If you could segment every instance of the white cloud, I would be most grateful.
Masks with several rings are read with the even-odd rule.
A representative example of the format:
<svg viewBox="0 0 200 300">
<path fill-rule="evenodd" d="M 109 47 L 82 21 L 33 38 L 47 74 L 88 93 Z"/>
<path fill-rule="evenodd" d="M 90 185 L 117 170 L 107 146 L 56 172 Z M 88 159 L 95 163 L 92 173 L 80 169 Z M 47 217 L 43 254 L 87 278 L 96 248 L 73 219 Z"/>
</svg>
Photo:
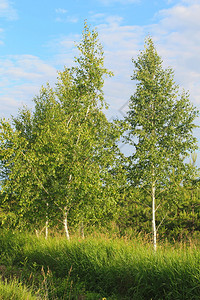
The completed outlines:
<svg viewBox="0 0 200 300">
<path fill-rule="evenodd" d="M 55 13 L 62 14 L 66 14 L 68 11 L 65 9 L 61 8 L 57 8 L 55 11 L 57 12 Z"/>
<path fill-rule="evenodd" d="M 77 23 L 79 21 L 78 17 L 74 16 L 66 16 L 64 17 L 56 17 L 55 21 L 57 22 L 64 23 Z"/>
<path fill-rule="evenodd" d="M 165 67 L 171 66 L 175 72 L 175 81 L 182 88 L 189 91 L 190 95 L 190 99 L 194 104 L 200 110 L 200 44 L 200 5 L 199 1 L 193 1 L 185 0 L 175 5 L 169 9 L 162 10 L 154 17 L 154 23 L 147 26 L 123 26 L 115 17 L 115 22 L 108 22 L 108 18 L 97 27 L 100 34 L 100 39 L 103 43 L 105 47 L 106 61 L 113 70 L 116 75 L 116 77 L 107 81 L 105 85 L 105 94 L 111 105 L 111 111 L 108 117 L 117 115 L 120 116 L 120 109 L 126 110 L 127 101 L 135 89 L 134 83 L 130 79 L 133 68 L 131 61 L 132 57 L 136 58 L 139 50 L 143 49 L 144 40 L 144 36 L 148 34 L 152 35 L 156 47 L 164 62 Z M 195 130 L 195 135 L 200 138 L 199 134 Z M 196 120 L 198 125 L 200 120 Z"/>
<path fill-rule="evenodd" d="M 174 5 L 171 8 L 160 11 L 154 18 L 154 23 L 147 26 L 126 26 L 122 25 L 121 18 L 116 16 L 108 18 L 106 15 L 93 15 L 96 22 L 102 22 L 97 27 L 101 40 L 104 46 L 107 66 L 113 70 L 116 76 L 111 81 L 109 78 L 109 86 L 104 88 L 108 95 L 111 88 L 113 92 L 117 90 L 120 83 L 125 86 L 117 93 L 117 97 L 112 97 L 111 106 L 116 107 L 116 103 L 120 106 L 127 100 L 124 98 L 134 92 L 134 84 L 130 79 L 133 68 L 131 61 L 132 57 L 136 58 L 139 50 L 143 49 L 144 39 L 145 35 L 149 34 L 152 35 L 156 47 L 164 62 L 164 66 L 171 66 L 175 72 L 175 81 L 182 87 L 189 91 L 191 95 L 191 100 L 200 108 L 200 101 L 199 90 L 200 82 L 200 58 L 199 54 L 200 50 L 200 3 L 197 1 L 192 1 L 186 0 Z"/>
<path fill-rule="evenodd" d="M 41 60 L 37 57 L 30 55 L 19 55 L 17 56 L 9 56 L 0 58 L 0 85 L 1 89 L 0 100 L 0 111 L 4 111 L 4 116 L 8 117 L 7 113 L 8 114 L 16 114 L 18 108 L 23 104 L 31 105 L 31 101 L 36 94 L 38 94 L 40 88 L 42 84 L 46 84 L 47 80 L 51 83 L 54 83 L 57 75 L 56 69 L 47 63 Z"/>
<path fill-rule="evenodd" d="M 94 22 L 98 21 L 99 23 L 102 19 L 103 22 L 105 19 L 106 14 L 104 13 L 95 13 L 92 11 L 88 12 L 90 13 L 90 21 Z"/>
<path fill-rule="evenodd" d="M 18 15 L 16 9 L 14 9 L 12 3 L 8 0 L 0 0 L 0 17 L 6 18 L 6 19 L 10 20 L 14 20 L 18 19 Z"/>
<path fill-rule="evenodd" d="M 99 34 L 99 38 L 102 43 L 104 47 L 105 57 L 105 66 L 110 70 L 114 72 L 114 77 L 109 79 L 105 79 L 105 91 L 106 101 L 108 101 L 110 105 L 110 109 L 113 113 L 115 117 L 118 113 L 118 115 L 122 117 L 120 109 L 124 104 L 126 104 L 134 90 L 135 85 L 133 81 L 131 81 L 131 77 L 133 70 L 132 58 L 137 56 L 138 52 L 144 40 L 145 33 L 143 28 L 139 26 L 127 26 L 121 25 L 122 18 L 115 16 L 110 17 L 105 17 L 104 23 L 100 24 L 97 28 Z"/>
<path fill-rule="evenodd" d="M 199 1 L 200 0 L 180 0 L 180 3 L 192 5 L 192 4 L 196 4 L 197 3 L 198 5 Z M 174 1 L 175 1 L 176 0 L 174 0 Z"/>
<path fill-rule="evenodd" d="M 152 36 L 159 54 L 162 58 L 164 63 L 164 67 L 170 66 L 174 69 L 175 75 L 175 81 L 182 88 L 189 91 L 190 95 L 190 99 L 200 111 L 200 27 L 200 5 L 199 1 L 186 0 L 181 1 L 170 8 L 160 11 L 154 18 L 154 23 L 147 26 L 124 26 L 119 18 L 112 19 L 102 15 L 96 16 L 96 22 L 102 22 L 97 28 L 105 50 L 106 65 L 113 70 L 116 76 L 111 79 L 107 79 L 105 83 L 105 93 L 106 99 L 110 104 L 110 110 L 107 114 L 109 120 L 116 116 L 121 117 L 123 112 L 127 112 L 129 96 L 135 92 L 135 84 L 130 78 L 133 72 L 133 65 L 130 58 L 137 58 L 139 50 L 143 49 L 144 37 L 149 34 Z M 199 140 L 200 136 L 199 131 L 195 130 L 194 134 Z M 200 125 L 200 121 L 196 120 L 196 124 Z"/>
<path fill-rule="evenodd" d="M 131 59 L 137 57 L 139 50 L 143 49 L 144 37 L 148 34 L 152 35 L 156 47 L 164 62 L 164 66 L 171 66 L 175 71 L 175 81 L 181 86 L 190 92 L 192 101 L 200 108 L 200 17 L 200 5 L 199 1 L 189 0 L 180 0 L 179 4 L 176 4 L 170 8 L 158 12 L 154 19 L 154 23 L 147 26 L 121 25 L 125 23 L 120 16 L 109 16 L 105 13 L 91 14 L 88 22 L 96 23 L 99 34 L 99 40 L 103 43 L 105 54 L 105 66 L 114 72 L 115 77 L 110 79 L 105 79 L 105 98 L 110 104 L 109 118 L 116 115 L 121 116 L 120 108 L 125 105 L 135 89 L 135 83 L 130 79 L 133 72 L 133 66 Z M 30 106 L 30 101 L 39 90 L 41 85 L 47 81 L 54 82 L 56 78 L 56 68 L 52 67 L 53 64 L 58 66 L 62 69 L 64 65 L 71 67 L 75 53 L 74 42 L 80 39 L 80 35 L 69 35 L 50 42 L 48 46 L 52 48 L 54 53 L 53 62 L 49 63 L 43 61 L 36 57 L 28 55 L 16 56 L 0 59 L 0 85 L 1 89 L 0 102 L 0 111 L 4 111 L 8 114 L 15 114 L 17 108 L 21 106 L 21 103 L 26 103 Z M 58 17 L 60 16 L 62 21 L 67 20 L 68 13 L 59 8 L 57 12 Z M 118 0 L 106 1 L 112 3 Z M 122 108 L 125 112 L 126 107 Z M 4 2 L 0 0 L 0 4 Z"/>
<path fill-rule="evenodd" d="M 50 79 L 55 70 L 50 66 L 46 63 L 41 60 L 37 57 L 30 55 L 16 55 L 14 56 L 8 56 L 6 60 L 0 60 L 0 77 L 6 77 L 14 79 L 12 80 L 17 80 L 19 81 L 23 79 L 24 80 L 36 80 L 42 78 L 45 74 L 49 74 Z"/>
<path fill-rule="evenodd" d="M 55 10 L 57 17 L 55 19 L 56 22 L 67 23 L 77 23 L 79 19 L 78 18 L 78 17 L 73 15 L 69 15 L 67 10 L 62 8 L 58 8 Z"/>
<path fill-rule="evenodd" d="M 194 31 L 199 30 L 200 26 L 199 16 L 200 10 L 200 4 L 198 3 L 189 6 L 179 5 L 174 6 L 170 9 L 161 10 L 158 15 L 162 18 L 161 23 L 161 25 L 168 28 L 168 29 L 175 30 L 173 29 L 180 30 L 192 30 L 190 29 L 196 30 Z"/>
<path fill-rule="evenodd" d="M 80 40 L 80 35 L 78 34 L 70 34 L 66 36 L 60 36 L 60 37 L 50 41 L 50 42 L 46 44 L 46 47 L 50 48 L 53 53 L 54 53 L 53 60 L 53 64 L 57 66 L 57 69 L 63 69 L 63 66 L 71 67 L 73 63 L 74 58 L 77 54 L 77 50 L 75 46 L 76 42 Z"/>
<path fill-rule="evenodd" d="M 117 112 L 127 101 L 134 90 L 135 85 L 131 78 L 133 71 L 133 66 L 131 59 L 137 57 L 139 50 L 143 49 L 144 39 L 145 35 L 150 34 L 152 35 L 159 53 L 163 58 L 165 66 L 172 66 L 175 71 L 175 81 L 191 93 L 191 99 L 196 105 L 200 107 L 200 100 L 199 96 L 200 92 L 200 58 L 199 54 L 200 50 L 200 21 L 198 16 L 200 15 L 200 4 L 195 1 L 184 0 L 170 8 L 161 11 L 155 16 L 154 23 L 147 26 L 128 26 L 122 25 L 122 18 L 119 16 L 109 16 L 104 13 L 92 14 L 91 12 L 88 22 L 92 21 L 96 23 L 99 34 L 99 38 L 104 47 L 105 55 L 105 63 L 106 67 L 114 72 L 115 77 L 105 81 L 105 96 L 113 111 Z M 6 92 L 10 96 L 9 82 L 11 81 L 18 89 L 24 87 L 19 83 L 24 79 L 27 86 L 33 87 L 35 94 L 37 84 L 39 89 L 40 85 L 48 80 L 55 78 L 56 70 L 50 64 L 43 62 L 35 57 L 24 56 L 8 59 L 3 67 L 0 61 L 0 76 L 2 85 L 7 87 Z M 69 35 L 53 41 L 47 46 L 54 47 L 54 65 L 58 65 L 62 69 L 64 65 L 71 66 L 75 53 L 74 42 L 79 41 L 80 35 Z M 58 8 L 57 13 L 67 18 L 67 13 L 64 9 Z M 27 89 L 23 89 L 24 98 L 27 94 Z M 12 97 L 15 97 L 13 92 Z"/>
<path fill-rule="evenodd" d="M 200 13 L 200 4 L 195 1 L 187 1 L 187 5 L 180 4 L 175 6 L 170 9 L 161 11 L 159 14 L 160 21 L 151 28 L 162 57 L 175 69 L 175 77 L 180 85 L 189 90 L 191 94 L 191 99 L 200 107 L 199 87 L 200 79 L 200 58 L 199 54 L 200 50 L 200 21 L 199 17 Z"/>
</svg>

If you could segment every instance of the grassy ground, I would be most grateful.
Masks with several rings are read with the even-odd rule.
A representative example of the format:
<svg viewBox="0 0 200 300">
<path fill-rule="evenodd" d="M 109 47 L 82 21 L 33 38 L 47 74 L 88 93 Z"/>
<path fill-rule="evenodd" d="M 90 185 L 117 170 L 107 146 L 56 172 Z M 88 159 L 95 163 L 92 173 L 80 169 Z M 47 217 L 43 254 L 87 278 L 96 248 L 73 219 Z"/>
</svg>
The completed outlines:
<svg viewBox="0 0 200 300">
<path fill-rule="evenodd" d="M 150 244 L 140 240 L 109 239 L 104 236 L 95 237 L 91 237 L 81 240 L 74 238 L 69 242 L 62 238 L 50 238 L 47 240 L 30 235 L 19 234 L 8 232 L 1 232 L 0 237 L 0 271 L 2 279 L 0 289 L 9 290 L 11 285 L 16 287 L 16 292 L 24 288 L 25 298 L 20 298 L 22 299 L 66 299 L 89 299 L 93 300 L 106 298 L 107 300 L 130 299 L 142 300 L 159 299 L 199 299 L 200 291 L 200 253 L 199 246 L 182 244 L 172 246 L 166 243 L 158 248 L 157 254 L 154 252 Z M 1 299 L 17 299 L 19 298 L 8 298 Z M 25 293 L 33 293 L 31 296 Z M 5 282 L 6 286 L 2 283 Z"/>
<path fill-rule="evenodd" d="M 0 299 L 5 300 L 35 300 L 39 299 L 37 297 L 33 295 L 33 291 L 31 294 L 31 291 L 20 283 L 18 281 L 14 280 L 10 281 L 10 283 L 8 283 L 5 279 L 4 283 L 2 280 L 0 283 Z"/>
</svg>

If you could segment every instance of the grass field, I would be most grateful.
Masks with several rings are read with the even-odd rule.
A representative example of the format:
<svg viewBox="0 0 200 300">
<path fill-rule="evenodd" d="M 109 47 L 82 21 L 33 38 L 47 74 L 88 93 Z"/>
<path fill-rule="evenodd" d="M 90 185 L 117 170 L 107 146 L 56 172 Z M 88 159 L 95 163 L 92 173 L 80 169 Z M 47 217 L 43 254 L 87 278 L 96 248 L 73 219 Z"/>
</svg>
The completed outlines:
<svg viewBox="0 0 200 300">
<path fill-rule="evenodd" d="M 200 299 L 200 251 L 197 243 L 179 244 L 172 245 L 165 243 L 159 246 L 157 253 L 154 252 L 150 243 L 141 239 L 129 240 L 131 239 L 109 238 L 105 236 L 88 237 L 83 240 L 75 237 L 68 241 L 61 237 L 50 237 L 47 241 L 43 238 L 28 234 L 22 234 L 2 231 L 0 235 L 0 271 L 2 279 L 0 289 L 1 299 L 35 299 L 105 299 L 109 300 L 126 299 L 146 300 L 155 299 Z"/>
</svg>

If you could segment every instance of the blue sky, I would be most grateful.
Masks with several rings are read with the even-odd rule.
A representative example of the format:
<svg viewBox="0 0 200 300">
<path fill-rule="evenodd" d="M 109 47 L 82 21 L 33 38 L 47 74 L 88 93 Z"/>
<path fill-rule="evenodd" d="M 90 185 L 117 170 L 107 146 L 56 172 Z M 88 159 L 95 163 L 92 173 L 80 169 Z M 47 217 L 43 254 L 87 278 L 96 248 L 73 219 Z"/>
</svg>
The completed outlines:
<svg viewBox="0 0 200 300">
<path fill-rule="evenodd" d="M 134 83 L 130 79 L 133 69 L 131 59 L 137 57 L 138 51 L 143 48 L 145 36 L 149 34 L 153 37 L 156 47 L 164 62 L 164 66 L 170 66 L 174 69 L 176 82 L 182 87 L 189 91 L 191 102 L 200 109 L 200 0 L 194 0 L 75 0 L 71 1 L 63 0 L 36 0 L 32 1 L 18 0 L 0 0 L 0 117 L 7 117 L 17 114 L 18 109 L 24 104 L 29 107 L 33 106 L 32 98 L 39 93 L 41 85 L 49 81 L 52 85 L 56 81 L 57 71 L 62 70 L 64 65 L 71 67 L 75 53 L 74 41 L 79 42 L 85 19 L 92 27 L 96 27 L 99 33 L 99 38 L 104 48 L 106 66 L 116 74 L 113 78 L 105 80 L 105 99 L 111 105 L 106 115 L 110 118 L 121 115 L 121 110 L 125 111 L 130 95 L 134 93 Z M 199 129 L 194 133 L 200 139 Z M 200 154 L 198 154 L 198 160 L 200 165 Z"/>
</svg>

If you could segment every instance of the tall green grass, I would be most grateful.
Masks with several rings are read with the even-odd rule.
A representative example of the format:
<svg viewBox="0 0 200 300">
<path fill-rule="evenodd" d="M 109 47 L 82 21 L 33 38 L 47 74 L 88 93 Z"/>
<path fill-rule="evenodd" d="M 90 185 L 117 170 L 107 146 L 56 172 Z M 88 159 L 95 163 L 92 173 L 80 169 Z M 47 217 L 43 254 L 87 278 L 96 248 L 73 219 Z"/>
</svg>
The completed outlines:
<svg viewBox="0 0 200 300">
<path fill-rule="evenodd" d="M 156 254 L 153 250 L 151 244 L 140 240 L 109 239 L 104 236 L 92 237 L 81 240 L 75 238 L 68 242 L 63 238 L 51 238 L 48 240 L 29 235 L 21 235 L 8 233 L 0 235 L 0 247 L 1 257 L 0 264 L 6 266 L 3 277 L 16 276 L 26 284 L 34 288 L 36 295 L 40 295 L 43 299 L 77 299 L 83 297 L 82 299 L 101 299 L 104 297 L 107 299 L 134 299 L 138 300 L 147 299 L 200 299 L 200 252 L 198 247 L 187 245 L 172 246 L 166 243 L 159 247 Z"/>
<path fill-rule="evenodd" d="M 31 291 L 29 290 L 24 286 L 20 283 L 15 280 L 12 281 L 8 283 L 7 281 L 4 282 L 0 281 L 0 299 L 3 300 L 35 300 L 40 299 L 37 297 L 32 295 Z"/>
</svg>

